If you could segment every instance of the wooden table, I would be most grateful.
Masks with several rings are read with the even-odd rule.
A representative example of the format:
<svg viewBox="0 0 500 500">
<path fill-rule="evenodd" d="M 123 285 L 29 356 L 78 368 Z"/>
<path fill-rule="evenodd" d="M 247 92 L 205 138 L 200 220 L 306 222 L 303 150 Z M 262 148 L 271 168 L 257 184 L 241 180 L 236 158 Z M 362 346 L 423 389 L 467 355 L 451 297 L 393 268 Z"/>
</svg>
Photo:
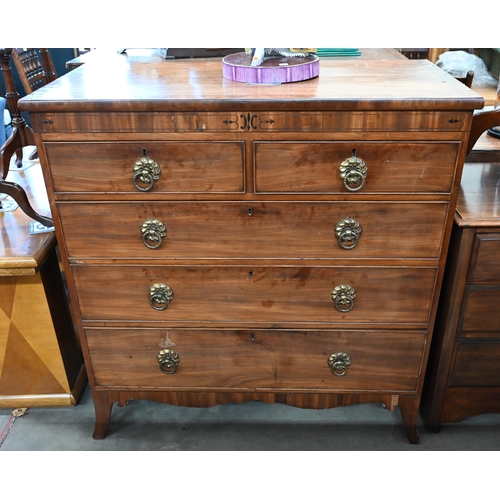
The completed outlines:
<svg viewBox="0 0 500 500">
<path fill-rule="evenodd" d="M 79 346 L 69 312 L 57 255 L 57 244 L 54 232 L 30 235 L 30 223 L 34 222 L 18 207 L 14 212 L 0 212 L 0 407 L 8 408 L 42 406 L 63 406 L 76 404 L 86 383 L 86 375 Z M 8 180 L 23 186 L 34 205 L 41 213 L 50 214 L 49 207 L 40 165 L 36 164 L 22 172 L 9 171 Z"/>
<path fill-rule="evenodd" d="M 492 136 L 485 131 L 480 137 L 471 151 L 466 158 L 466 162 L 474 163 L 481 162 L 500 162 L 500 139 Z"/>
<path fill-rule="evenodd" d="M 485 99 L 485 106 L 494 106 L 496 101 L 497 91 L 497 86 L 492 85 L 487 87 L 479 87 L 472 85 L 472 90 L 476 92 L 480 95 Z"/>
</svg>

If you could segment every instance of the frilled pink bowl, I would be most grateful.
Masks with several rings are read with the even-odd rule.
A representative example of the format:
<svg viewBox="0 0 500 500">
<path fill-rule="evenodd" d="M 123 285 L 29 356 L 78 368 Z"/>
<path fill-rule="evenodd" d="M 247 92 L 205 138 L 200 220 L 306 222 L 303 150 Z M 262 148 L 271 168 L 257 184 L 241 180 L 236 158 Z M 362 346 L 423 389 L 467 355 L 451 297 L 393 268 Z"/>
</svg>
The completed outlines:
<svg viewBox="0 0 500 500">
<path fill-rule="evenodd" d="M 276 84 L 298 82 L 314 78 L 319 75 L 319 57 L 314 55 L 303 57 L 271 57 L 264 60 L 260 66 L 254 67 L 250 65 L 251 61 L 251 57 L 243 52 L 231 54 L 223 58 L 222 62 L 223 76 L 229 80 L 250 84 Z"/>
</svg>

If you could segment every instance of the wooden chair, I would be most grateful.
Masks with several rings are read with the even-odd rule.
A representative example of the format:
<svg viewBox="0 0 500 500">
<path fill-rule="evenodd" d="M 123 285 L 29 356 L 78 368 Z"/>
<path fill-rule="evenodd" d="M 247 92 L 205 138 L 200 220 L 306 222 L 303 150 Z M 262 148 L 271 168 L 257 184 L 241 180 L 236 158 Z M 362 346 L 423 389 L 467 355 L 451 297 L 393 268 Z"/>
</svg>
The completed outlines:
<svg viewBox="0 0 500 500">
<path fill-rule="evenodd" d="M 12 52 L 12 59 L 17 70 L 25 92 L 29 94 L 57 78 L 54 66 L 50 54 L 46 48 L 15 48 Z"/>
<path fill-rule="evenodd" d="M 474 72 L 471 70 L 469 70 L 466 75 L 465 77 L 455 77 L 456 79 L 471 89 L 474 76 Z"/>
<path fill-rule="evenodd" d="M 49 52 L 47 48 L 14 48 L 11 55 L 13 61 L 26 94 L 29 94 L 56 79 L 57 75 Z M 38 158 L 37 150 L 36 149 L 30 154 L 29 159 L 32 160 Z"/>
<path fill-rule="evenodd" d="M 5 83 L 7 104 L 12 118 L 12 134 L 0 148 L 0 193 L 4 193 L 12 197 L 23 211 L 30 217 L 46 226 L 52 226 L 53 222 L 51 218 L 43 216 L 37 213 L 32 207 L 25 191 L 22 187 L 15 183 L 9 182 L 5 180 L 9 172 L 10 162 L 12 156 L 26 146 L 35 145 L 33 133 L 32 129 L 27 125 L 18 107 L 19 94 L 16 90 L 11 72 L 10 63 L 12 49 L 8 48 L 0 48 L 0 64 Z M 22 154 L 19 153 L 17 159 L 22 161 Z"/>
</svg>

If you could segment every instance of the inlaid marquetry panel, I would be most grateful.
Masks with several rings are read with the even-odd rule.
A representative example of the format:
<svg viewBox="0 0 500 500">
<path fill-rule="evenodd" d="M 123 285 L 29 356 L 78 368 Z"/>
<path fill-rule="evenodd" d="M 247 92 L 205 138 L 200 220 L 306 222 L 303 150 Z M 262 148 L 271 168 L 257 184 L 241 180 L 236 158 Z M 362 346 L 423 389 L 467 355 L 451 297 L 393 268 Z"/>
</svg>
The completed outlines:
<svg viewBox="0 0 500 500">
<path fill-rule="evenodd" d="M 0 406 L 3 406 L 1 396 L 69 393 L 70 389 L 50 313 L 39 274 L 33 276 L 13 277 L 1 277 L 0 282 Z"/>
<path fill-rule="evenodd" d="M 453 111 L 443 112 L 396 112 L 388 113 L 353 111 L 347 114 L 342 112 L 314 112 L 308 113 L 252 112 L 235 110 L 221 113 L 197 112 L 183 112 L 97 113 L 51 113 L 37 114 L 32 117 L 32 124 L 35 132 L 47 133 L 52 131 L 63 132 L 239 132 L 265 131 L 276 132 L 349 131 L 459 131 L 466 130 L 470 124 L 470 118 L 463 113 Z"/>
</svg>

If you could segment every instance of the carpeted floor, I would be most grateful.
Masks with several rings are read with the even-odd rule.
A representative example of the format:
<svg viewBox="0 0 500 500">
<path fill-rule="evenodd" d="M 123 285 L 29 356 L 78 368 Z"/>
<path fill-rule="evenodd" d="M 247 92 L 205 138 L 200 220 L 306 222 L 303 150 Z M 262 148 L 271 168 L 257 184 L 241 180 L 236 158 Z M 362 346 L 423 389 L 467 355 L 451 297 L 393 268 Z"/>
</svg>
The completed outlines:
<svg viewBox="0 0 500 500">
<path fill-rule="evenodd" d="M 500 451 L 500 415 L 488 414 L 467 419 L 460 424 L 444 424 L 440 433 L 432 433 L 419 423 L 420 445 L 410 445 L 406 439 L 398 408 L 391 412 L 376 404 L 357 405 L 326 410 L 305 410 L 279 404 L 269 405 L 258 402 L 250 402 L 239 405 L 229 404 L 208 408 L 186 408 L 145 401 L 133 401 L 125 408 L 114 405 L 107 437 L 103 440 L 93 440 L 94 411 L 88 385 L 77 407 L 31 408 L 22 416 L 16 418 L 1 447 L 0 451 L 27 450 L 45 450 L 49 451 L 76 450 L 154 451 L 193 450 L 293 451 L 306 450 L 329 451 L 385 450 L 414 451 L 440 450 L 459 451 Z M 11 410 L 0 408 L 0 429 L 8 428 L 12 422 Z"/>
</svg>

